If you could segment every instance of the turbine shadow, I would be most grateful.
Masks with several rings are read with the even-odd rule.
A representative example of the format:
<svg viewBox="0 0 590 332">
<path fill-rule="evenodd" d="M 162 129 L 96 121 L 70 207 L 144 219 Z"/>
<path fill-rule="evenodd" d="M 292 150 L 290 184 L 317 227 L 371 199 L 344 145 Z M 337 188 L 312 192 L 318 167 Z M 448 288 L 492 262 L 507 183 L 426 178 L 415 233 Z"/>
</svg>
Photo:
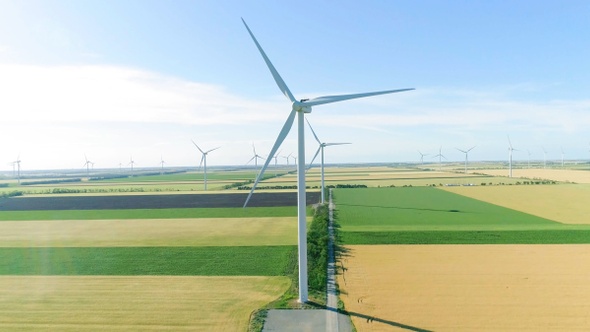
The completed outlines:
<svg viewBox="0 0 590 332">
<path fill-rule="evenodd" d="M 366 319 L 368 323 L 376 322 L 399 328 L 404 329 L 409 331 L 422 332 L 433 332 L 433 331 L 405 324 L 376 317 L 356 312 L 349 311 L 340 309 L 329 308 L 324 305 L 311 301 L 310 301 L 305 304 L 316 309 L 321 309 L 333 311 L 350 316 Z"/>
<path fill-rule="evenodd" d="M 360 207 L 377 208 L 393 209 L 406 210 L 427 211 L 439 212 L 458 213 L 466 213 L 466 212 L 458 210 L 459 209 L 451 209 L 447 210 L 443 209 L 439 209 L 419 208 L 408 207 L 390 206 L 369 205 L 357 204 L 352 204 L 340 203 L 337 205 L 342 206 Z"/>
</svg>

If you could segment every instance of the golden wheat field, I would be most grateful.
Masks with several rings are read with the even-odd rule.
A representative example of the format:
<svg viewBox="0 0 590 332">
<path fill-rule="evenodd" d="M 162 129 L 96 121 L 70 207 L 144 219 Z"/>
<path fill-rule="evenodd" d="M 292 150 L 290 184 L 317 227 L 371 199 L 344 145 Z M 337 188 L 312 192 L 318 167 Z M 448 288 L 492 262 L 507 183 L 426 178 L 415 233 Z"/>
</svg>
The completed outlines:
<svg viewBox="0 0 590 332">
<path fill-rule="evenodd" d="M 350 246 L 351 256 L 344 259 L 343 265 L 346 269 L 338 281 L 342 292 L 341 297 L 358 331 L 416 331 L 420 330 L 445 331 L 590 331 L 590 268 L 587 263 L 590 259 L 590 245 L 371 245 L 367 246 Z"/>
<path fill-rule="evenodd" d="M 570 182 L 590 184 L 590 171 L 581 170 L 543 169 L 513 169 L 513 177 L 533 179 L 537 178 L 565 182 Z M 508 169 L 503 170 L 478 170 L 478 172 L 496 176 L 508 176 Z"/>
<path fill-rule="evenodd" d="M 23 276 L 0 276 L 0 330 L 37 331 L 188 331 L 243 331 L 247 329 L 249 315 L 254 310 L 275 299 L 286 290 L 290 282 L 287 277 L 176 277 L 162 276 L 158 277 L 146 276 L 137 277 Z"/>
<path fill-rule="evenodd" d="M 590 204 L 590 186 L 581 184 L 564 184 L 562 185 L 530 185 L 508 186 L 488 186 L 466 187 L 446 187 L 445 190 L 465 196 L 541 217 L 562 223 L 573 224 L 590 224 Z"/>
<path fill-rule="evenodd" d="M 0 222 L 0 247 L 67 247 L 86 246 L 99 247 L 146 246 L 249 246 L 295 244 L 297 240 L 297 225 L 295 217 L 275 217 L 271 218 L 234 218 L 156 219 L 106 220 L 68 220 L 34 221 L 6 221 Z"/>
</svg>

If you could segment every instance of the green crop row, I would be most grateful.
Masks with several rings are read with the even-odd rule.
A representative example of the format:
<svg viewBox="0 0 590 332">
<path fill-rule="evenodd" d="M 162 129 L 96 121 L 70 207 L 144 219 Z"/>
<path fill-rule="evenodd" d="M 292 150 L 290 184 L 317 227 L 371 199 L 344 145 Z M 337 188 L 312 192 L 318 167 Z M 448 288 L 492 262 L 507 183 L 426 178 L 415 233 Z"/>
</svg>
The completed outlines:
<svg viewBox="0 0 590 332">
<path fill-rule="evenodd" d="M 340 232 L 343 242 L 349 245 L 394 244 L 590 244 L 590 230 L 571 230 L 537 230 L 515 231 L 403 231 L 397 232 L 393 231 L 389 232 Z"/>
<path fill-rule="evenodd" d="M 297 211 L 295 207 L 251 207 L 246 209 L 242 208 L 195 208 L 173 209 L 131 209 L 109 210 L 59 210 L 37 211 L 0 211 L 0 221 L 37 220 L 96 220 L 119 219 L 164 219 L 187 218 L 237 218 L 260 217 L 283 217 L 296 216 Z"/>
<path fill-rule="evenodd" d="M 60 248 L 54 247 L 32 248 L 0 248 L 0 275 L 189 275 L 212 276 L 283 276 L 296 246 L 253 246 L 251 247 L 90 247 Z"/>
</svg>

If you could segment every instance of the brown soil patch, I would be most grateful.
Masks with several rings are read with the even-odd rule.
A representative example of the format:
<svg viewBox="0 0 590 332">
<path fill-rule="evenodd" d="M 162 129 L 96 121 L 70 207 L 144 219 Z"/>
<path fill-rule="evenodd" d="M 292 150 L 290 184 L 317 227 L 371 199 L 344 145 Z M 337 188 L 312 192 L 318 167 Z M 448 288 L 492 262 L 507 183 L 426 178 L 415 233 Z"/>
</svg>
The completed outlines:
<svg viewBox="0 0 590 332">
<path fill-rule="evenodd" d="M 351 246 L 351 256 L 342 261 L 346 271 L 338 279 L 342 293 L 341 297 L 358 331 L 422 331 L 585 331 L 590 330 L 588 315 L 590 311 L 590 269 L 587 263 L 590 259 L 590 245 L 406 245 Z"/>
</svg>

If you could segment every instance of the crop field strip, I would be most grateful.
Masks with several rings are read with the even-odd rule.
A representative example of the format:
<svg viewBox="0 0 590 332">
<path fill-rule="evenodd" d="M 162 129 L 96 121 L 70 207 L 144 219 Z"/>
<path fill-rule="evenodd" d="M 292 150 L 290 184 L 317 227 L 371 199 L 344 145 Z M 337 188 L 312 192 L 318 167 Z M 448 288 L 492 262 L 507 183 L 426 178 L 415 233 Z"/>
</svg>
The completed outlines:
<svg viewBox="0 0 590 332">
<path fill-rule="evenodd" d="M 557 181 L 590 184 L 590 170 L 553 169 L 522 169 L 518 168 L 513 170 L 513 176 L 516 178 L 527 178 L 525 179 L 520 179 L 521 182 L 527 179 L 545 179 Z M 479 172 L 497 176 L 498 175 L 502 176 L 507 174 L 507 170 L 482 170 L 477 172 Z"/>
<path fill-rule="evenodd" d="M 408 188 L 341 189 L 335 191 L 336 204 L 341 227 L 340 233 L 345 244 L 477 244 L 495 243 L 590 243 L 590 227 L 583 225 L 565 225 L 557 222 L 433 188 L 424 187 L 420 188 Z"/>
<path fill-rule="evenodd" d="M 590 293 L 590 270 L 586 263 L 590 258 L 588 245 L 431 245 L 426 246 L 404 245 L 363 245 L 348 247 L 351 255 L 344 260 L 345 272 L 339 276 L 338 282 L 342 291 L 341 297 L 358 331 L 392 331 L 399 327 L 403 330 L 422 331 L 585 331 L 590 329 L 590 322 L 587 318 Z"/>
<path fill-rule="evenodd" d="M 244 208 L 236 208 L 109 209 L 79 210 L 0 211 L 0 311 L 11 315 L 0 315 L 0 330 L 9 329 L 78 330 L 82 329 L 99 330 L 245 330 L 251 311 L 279 297 L 290 285 L 289 275 L 296 259 L 296 206 L 256 207 Z M 152 287 L 154 282 L 167 283 L 159 288 Z M 72 291 L 66 284 L 76 285 Z M 274 205 L 284 204 L 275 200 Z M 184 293 L 194 296 L 190 299 Z"/>
<path fill-rule="evenodd" d="M 230 277 L 120 276 L 111 277 L 93 276 L 0 276 L 0 330 L 87 331 L 126 331 L 130 330 L 153 331 L 243 331 L 247 329 L 249 313 L 273 300 L 287 289 L 290 283 L 287 277 Z"/>
</svg>

